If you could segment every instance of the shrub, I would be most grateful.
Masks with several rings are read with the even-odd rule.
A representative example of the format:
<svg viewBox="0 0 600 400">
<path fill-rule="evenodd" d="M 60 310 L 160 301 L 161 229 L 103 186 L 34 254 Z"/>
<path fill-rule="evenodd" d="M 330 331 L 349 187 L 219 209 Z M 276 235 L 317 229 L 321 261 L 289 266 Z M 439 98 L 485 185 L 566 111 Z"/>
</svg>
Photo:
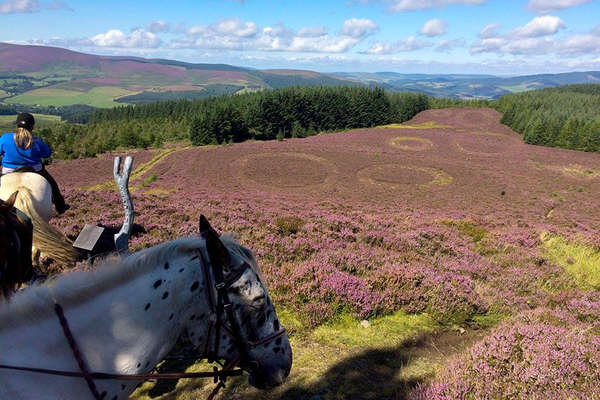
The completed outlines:
<svg viewBox="0 0 600 400">
<path fill-rule="evenodd" d="M 301 229 L 305 222 L 301 218 L 294 216 L 287 216 L 283 217 L 280 217 L 275 220 L 275 225 L 277 226 L 279 233 L 285 236 L 292 235 L 290 234 L 295 234 Z"/>
</svg>

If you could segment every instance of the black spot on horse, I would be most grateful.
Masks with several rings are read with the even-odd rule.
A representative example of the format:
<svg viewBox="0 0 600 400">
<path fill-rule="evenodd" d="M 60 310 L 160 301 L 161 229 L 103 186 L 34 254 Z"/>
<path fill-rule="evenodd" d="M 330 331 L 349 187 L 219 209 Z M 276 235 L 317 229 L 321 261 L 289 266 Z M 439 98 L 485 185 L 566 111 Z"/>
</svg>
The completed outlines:
<svg viewBox="0 0 600 400">
<path fill-rule="evenodd" d="M 139 368 L 141 367 L 141 363 L 138 363 L 136 367 Z"/>
<path fill-rule="evenodd" d="M 260 316 L 257 321 L 257 327 L 262 327 L 266 321 L 266 318 L 264 314 Z"/>
<path fill-rule="evenodd" d="M 168 270 L 170 266 L 168 262 L 165 262 L 164 267 L 165 270 Z"/>
<path fill-rule="evenodd" d="M 190 320 L 194 320 L 196 318 L 195 314 L 192 314 L 190 318 Z"/>
<path fill-rule="evenodd" d="M 199 285 L 199 282 L 197 281 L 195 281 L 192 285 L 190 289 L 191 292 L 193 292 L 198 289 Z"/>
<path fill-rule="evenodd" d="M 203 313 L 197 318 L 201 320 L 205 318 L 206 314 L 204 313 Z"/>
<path fill-rule="evenodd" d="M 192 337 L 195 335 L 195 332 L 191 331 L 193 332 L 190 332 L 189 336 Z"/>
<path fill-rule="evenodd" d="M 125 390 L 126 389 L 126 385 L 125 384 L 121 384 L 121 390 Z"/>
<path fill-rule="evenodd" d="M 104 391 L 100 394 L 100 399 L 104 399 L 106 397 L 107 393 L 108 392 Z"/>
<path fill-rule="evenodd" d="M 156 289 L 162 284 L 162 280 L 160 279 L 156 281 L 155 282 L 153 285 L 154 289 Z"/>
<path fill-rule="evenodd" d="M 275 331 L 279 331 L 280 329 L 280 324 L 278 320 L 276 319 L 273 323 L 273 327 Z"/>
<path fill-rule="evenodd" d="M 179 273 L 182 273 L 184 270 L 184 268 L 181 268 L 179 271 Z"/>
<path fill-rule="evenodd" d="M 150 303 L 147 303 L 144 309 L 145 309 L 146 312 L 150 307 Z"/>
<path fill-rule="evenodd" d="M 274 349 L 273 347 L 273 352 L 276 353 L 277 353 L 282 349 L 279 347 L 275 347 Z"/>
<path fill-rule="evenodd" d="M 196 255 L 194 256 L 189 260 L 195 260 L 199 258 L 199 255 Z"/>
<path fill-rule="evenodd" d="M 169 316 L 169 320 L 172 320 L 174 316 L 174 314 L 172 314 Z"/>
<path fill-rule="evenodd" d="M 162 298 L 163 300 L 167 298 L 169 296 L 169 292 L 164 292 L 162 296 Z"/>
</svg>

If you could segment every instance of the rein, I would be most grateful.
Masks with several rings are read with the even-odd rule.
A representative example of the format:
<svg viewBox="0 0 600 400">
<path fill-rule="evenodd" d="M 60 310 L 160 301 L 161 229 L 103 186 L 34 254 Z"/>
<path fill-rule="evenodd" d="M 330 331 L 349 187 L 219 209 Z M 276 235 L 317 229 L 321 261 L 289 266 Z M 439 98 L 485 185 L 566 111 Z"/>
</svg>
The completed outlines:
<svg viewBox="0 0 600 400">
<path fill-rule="evenodd" d="M 205 354 L 210 363 L 218 362 L 217 357 L 221 327 L 227 333 L 238 348 L 240 355 L 224 365 L 220 371 L 215 365 L 212 372 L 180 373 L 124 374 L 119 374 L 96 372 L 89 372 L 60 304 L 55 304 L 55 311 L 74 357 L 79 367 L 79 372 L 6 365 L 0 363 L 0 369 L 5 369 L 61 376 L 84 378 L 95 400 L 103 400 L 97 389 L 94 380 L 128 380 L 167 379 L 212 378 L 217 385 L 206 400 L 212 400 L 221 388 L 225 387 L 227 377 L 234 376 L 240 376 L 245 372 L 243 368 L 234 369 L 238 364 L 251 368 L 258 368 L 258 361 L 248 362 L 248 350 L 268 343 L 282 335 L 286 332 L 284 328 L 257 341 L 244 341 L 241 335 L 241 329 L 234 316 L 232 304 L 226 290 L 241 277 L 250 266 L 247 262 L 243 262 L 241 270 L 226 280 L 221 267 L 212 262 L 205 245 L 200 252 L 200 258 L 203 263 L 203 270 L 207 288 L 211 281 L 208 269 L 212 271 L 217 300 L 215 302 L 213 290 L 207 290 L 207 299 L 215 318 L 215 323 L 210 318 L 205 348 Z M 215 330 L 213 348 L 209 348 L 213 326 Z M 226 315 L 229 325 L 222 321 L 222 314 Z"/>
</svg>

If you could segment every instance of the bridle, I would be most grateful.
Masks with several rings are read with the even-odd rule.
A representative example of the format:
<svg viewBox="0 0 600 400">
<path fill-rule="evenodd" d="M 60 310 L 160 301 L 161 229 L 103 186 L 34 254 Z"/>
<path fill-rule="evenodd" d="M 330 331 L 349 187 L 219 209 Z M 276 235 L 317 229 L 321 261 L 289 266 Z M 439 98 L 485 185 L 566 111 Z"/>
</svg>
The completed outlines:
<svg viewBox="0 0 600 400">
<path fill-rule="evenodd" d="M 213 362 L 217 360 L 217 356 L 221 335 L 221 329 L 223 329 L 237 347 L 239 354 L 236 364 L 239 364 L 242 368 L 255 369 L 259 367 L 258 362 L 249 360 L 249 351 L 259 346 L 267 344 L 279 337 L 283 335 L 286 331 L 283 327 L 277 331 L 267 336 L 256 341 L 244 340 L 241 334 L 241 329 L 235 317 L 230 299 L 227 290 L 230 287 L 243 276 L 247 269 L 251 269 L 250 265 L 244 261 L 236 268 L 231 269 L 235 271 L 234 275 L 225 278 L 223 271 L 223 267 L 215 264 L 208 253 L 206 244 L 201 247 L 200 254 L 203 264 L 210 268 L 203 268 L 205 281 L 208 287 L 211 280 L 209 270 L 211 270 L 213 275 L 215 291 L 211 290 L 206 290 L 208 303 L 216 319 L 215 321 L 209 320 L 209 324 L 205 350 L 209 362 Z M 221 319 L 224 313 L 227 323 Z M 212 348 L 210 347 L 212 337 Z M 211 334 L 214 327 L 214 334 Z"/>
<path fill-rule="evenodd" d="M 201 246 L 199 257 L 203 264 L 203 270 L 207 291 L 207 300 L 212 311 L 205 346 L 205 353 L 194 359 L 207 357 L 209 362 L 217 362 L 223 368 L 219 370 L 215 365 L 212 372 L 180 373 L 121 374 L 94 372 L 89 371 L 66 319 L 62 308 L 59 304 L 55 304 L 55 311 L 70 347 L 79 367 L 79 372 L 15 366 L 0 364 L 0 369 L 8 369 L 54 375 L 84 378 L 95 400 L 103 400 L 93 380 L 104 380 L 108 379 L 119 380 L 202 378 L 212 377 L 216 385 L 206 400 L 212 400 L 221 388 L 225 387 L 226 380 L 230 376 L 240 376 L 244 371 L 251 372 L 259 367 L 258 362 L 249 360 L 249 350 L 269 343 L 282 335 L 287 331 L 283 327 L 276 332 L 256 341 L 243 340 L 241 329 L 236 319 L 227 291 L 251 266 L 244 261 L 237 269 L 234 275 L 226 278 L 223 273 L 223 267 L 215 264 L 207 250 L 206 239 L 204 237 L 204 246 Z M 238 349 L 239 355 L 224 365 L 219 362 L 218 355 L 221 333 L 221 328 L 227 334 Z M 223 314 L 227 321 L 223 321 Z"/>
</svg>

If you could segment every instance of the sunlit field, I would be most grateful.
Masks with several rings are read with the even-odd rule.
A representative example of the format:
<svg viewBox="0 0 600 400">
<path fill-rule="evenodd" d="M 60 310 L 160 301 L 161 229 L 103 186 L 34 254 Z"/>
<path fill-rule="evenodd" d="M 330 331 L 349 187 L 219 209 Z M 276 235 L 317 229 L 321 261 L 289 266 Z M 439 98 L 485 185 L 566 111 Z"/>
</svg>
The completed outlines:
<svg viewBox="0 0 600 400">
<path fill-rule="evenodd" d="M 499 123 L 500 114 L 490 109 L 466 109 L 426 110 L 402 125 L 267 142 L 251 142 L 215 147 L 179 147 L 135 152 L 135 171 L 131 181 L 137 226 L 130 245 L 135 250 L 196 232 L 199 214 L 205 214 L 217 230 L 234 233 L 244 245 L 254 250 L 264 272 L 279 316 L 291 335 L 295 364 L 286 384 L 270 392 L 260 392 L 247 386 L 246 378 L 235 378 L 219 396 L 224 399 L 600 399 L 600 209 L 597 204 L 600 185 L 600 155 L 523 144 L 520 136 Z M 86 223 L 119 227 L 123 217 L 122 205 L 112 181 L 112 154 L 92 159 L 54 162 L 49 168 L 63 188 L 70 210 L 52 222 L 74 239 Z M 133 399 L 195 399 L 210 393 L 211 383 L 183 380 L 175 384 L 146 382 L 135 392 Z M 168 367 L 195 371 L 208 366 L 176 363 Z"/>
</svg>

